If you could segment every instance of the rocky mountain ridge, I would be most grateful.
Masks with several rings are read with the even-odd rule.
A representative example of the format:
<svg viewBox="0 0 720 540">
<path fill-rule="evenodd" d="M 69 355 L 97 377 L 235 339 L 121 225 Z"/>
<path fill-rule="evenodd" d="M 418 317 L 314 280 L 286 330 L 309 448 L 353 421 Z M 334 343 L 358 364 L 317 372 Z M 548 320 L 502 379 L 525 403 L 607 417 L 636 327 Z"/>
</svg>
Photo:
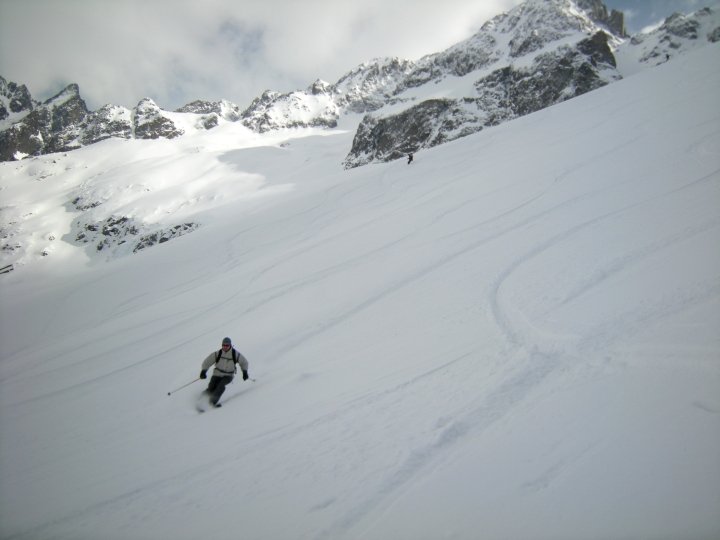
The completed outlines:
<svg viewBox="0 0 720 540">
<path fill-rule="evenodd" d="M 622 14 L 608 11 L 599 0 L 531 0 L 485 23 L 472 37 L 441 52 L 413 61 L 387 57 L 360 64 L 333 84 L 317 80 L 304 90 L 287 93 L 266 91 L 244 109 L 228 101 L 194 101 L 174 111 L 166 111 L 148 97 L 131 109 L 110 104 L 90 112 L 74 83 L 43 103 L 34 100 L 26 87 L 0 78 L 0 158 L 5 161 L 34 157 L 16 165 L 36 181 L 35 189 L 57 189 L 51 179 L 83 166 L 68 151 L 109 139 L 179 139 L 224 125 L 234 131 L 263 133 L 292 128 L 317 127 L 331 130 L 343 119 L 343 126 L 358 126 L 341 165 L 347 168 L 388 161 L 486 129 L 604 86 L 636 71 L 659 65 L 679 54 L 720 39 L 720 13 L 707 7 L 691 15 L 672 15 L 653 33 L 625 37 Z M 106 183 L 114 184 L 116 171 L 95 170 L 64 198 L 63 211 L 72 217 L 65 235 L 42 227 L 44 209 L 7 204 L 0 217 L 0 255 L 3 267 L 21 266 L 34 258 L 53 256 L 63 243 L 84 247 L 92 259 L 108 259 L 129 255 L 195 231 L 203 222 L 195 213 L 178 210 L 204 203 L 204 189 L 191 184 L 222 181 L 225 176 L 188 178 L 188 192 L 171 204 L 162 197 L 166 168 L 152 172 L 143 165 L 126 172 L 128 179 L 121 192 L 106 189 Z M 152 199 L 153 213 L 136 210 Z M 182 177 L 184 168 L 179 166 L 174 175 Z M 65 152 L 40 159 L 41 154 Z M 166 206 L 157 211 L 159 200 Z M 214 139 L 212 132 L 202 139 Z"/>
<path fill-rule="evenodd" d="M 358 127 L 352 147 L 343 164 L 347 169 L 377 161 L 387 161 L 464 136 L 569 99 L 624 77 L 615 55 L 622 53 L 626 63 L 630 57 L 634 66 L 623 68 L 629 72 L 654 66 L 697 46 L 718 41 L 720 14 L 709 7 L 689 15 L 676 14 L 668 18 L 662 26 L 650 33 L 627 39 L 621 12 L 609 12 L 600 1 L 553 0 L 548 2 L 529 1 L 489 21 L 471 38 L 441 53 L 421 59 L 405 81 L 406 86 L 431 84 L 452 89 L 451 78 L 464 78 L 470 85 L 450 96 L 411 105 L 398 112 L 383 109 L 365 116 Z"/>
<path fill-rule="evenodd" d="M 691 15 L 674 14 L 656 31 L 627 39 L 622 12 L 610 10 L 599 0 L 530 0 L 486 22 L 473 36 L 439 53 L 432 54 L 415 61 L 387 57 L 363 63 L 332 84 L 318 80 L 304 90 L 285 93 L 267 90 L 244 109 L 230 102 L 194 101 L 172 112 L 163 110 L 151 98 L 143 98 L 133 110 L 111 104 L 89 112 L 75 83 L 41 104 L 33 99 L 25 86 L 0 78 L 0 160 L 4 161 L 79 148 L 111 137 L 145 139 L 182 137 L 186 131 L 177 122 L 177 114 L 191 115 L 191 125 L 198 129 L 212 129 L 222 122 L 239 122 L 257 132 L 299 127 L 336 127 L 341 115 L 365 114 L 358 128 L 356 138 L 344 162 L 345 168 L 397 158 L 404 154 L 457 138 L 570 98 L 622 78 L 614 56 L 622 49 L 632 49 L 639 62 L 650 67 L 703 42 L 720 40 L 718 13 L 708 7 Z"/>
</svg>

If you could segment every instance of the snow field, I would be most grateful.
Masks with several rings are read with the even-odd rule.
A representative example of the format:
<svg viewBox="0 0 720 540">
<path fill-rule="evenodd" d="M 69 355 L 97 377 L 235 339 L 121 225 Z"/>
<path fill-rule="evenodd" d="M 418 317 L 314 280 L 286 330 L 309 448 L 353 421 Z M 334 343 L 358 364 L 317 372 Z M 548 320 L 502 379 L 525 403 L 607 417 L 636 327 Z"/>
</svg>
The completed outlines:
<svg viewBox="0 0 720 540">
<path fill-rule="evenodd" d="M 720 219 L 719 47 L 715 44 L 566 103 L 419 154 L 411 167 L 401 161 L 344 171 L 339 166 L 351 142 L 352 130 L 324 136 L 296 131 L 265 146 L 228 137 L 227 147 L 193 153 L 189 145 L 144 151 L 143 164 L 111 156 L 128 145 L 113 141 L 68 155 L 102 174 L 111 200 L 126 187 L 127 176 L 164 194 L 151 204 L 198 200 L 186 213 L 204 225 L 190 234 L 143 252 L 101 264 L 53 263 L 3 276 L 0 363 L 0 535 L 4 538 L 200 538 L 430 538 L 715 538 L 720 532 L 720 340 Z M 227 334 L 248 358 L 255 383 L 236 381 L 226 391 L 223 408 L 199 416 L 192 405 L 204 382 L 167 397 L 167 392 L 196 378 L 201 361 Z M 77 169 L 57 195 L 58 201 L 88 177 Z M 164 184 L 163 179 L 185 174 L 189 185 Z"/>
</svg>

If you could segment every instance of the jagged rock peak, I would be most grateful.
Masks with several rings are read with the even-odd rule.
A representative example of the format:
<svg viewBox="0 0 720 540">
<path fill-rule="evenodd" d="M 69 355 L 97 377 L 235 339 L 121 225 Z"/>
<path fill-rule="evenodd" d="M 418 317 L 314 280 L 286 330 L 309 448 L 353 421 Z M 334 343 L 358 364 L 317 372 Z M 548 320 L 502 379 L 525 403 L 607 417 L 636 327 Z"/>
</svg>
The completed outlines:
<svg viewBox="0 0 720 540">
<path fill-rule="evenodd" d="M 71 83 L 55 95 L 45 101 L 42 105 L 55 106 L 60 106 L 72 100 L 76 99 L 84 102 L 80 96 L 79 84 Z"/>
<path fill-rule="evenodd" d="M 587 12 L 593 20 L 604 26 L 613 33 L 620 37 L 627 37 L 623 12 L 613 9 L 609 11 L 607 7 L 601 0 L 575 0 L 579 6 Z"/>
<path fill-rule="evenodd" d="M 0 131 L 0 160 L 4 161 L 21 158 L 28 155 L 37 155 L 54 152 L 72 150 L 80 146 L 79 139 L 84 121 L 89 112 L 85 103 L 80 97 L 78 84 L 69 85 L 56 95 L 41 104 L 33 100 L 25 87 L 2 80 L 2 102 L 5 113 L 0 110 L 0 114 L 8 127 Z M 9 99 L 8 106 L 3 105 Z"/>
<path fill-rule="evenodd" d="M 698 39 L 700 24 L 696 17 L 691 17 L 681 13 L 676 12 L 666 18 L 661 27 L 660 30 L 677 37 L 694 40 Z"/>
<path fill-rule="evenodd" d="M 332 87 L 336 100 L 341 107 L 345 107 L 350 112 L 366 112 L 378 109 L 387 103 L 390 98 L 404 88 L 404 82 L 416 67 L 416 63 L 412 61 L 395 57 L 384 57 L 371 60 L 363 63 L 341 77 Z"/>
<path fill-rule="evenodd" d="M 214 101 L 196 100 L 177 109 L 175 112 L 199 114 L 204 115 L 210 115 L 214 114 L 229 121 L 233 122 L 238 121 L 241 117 L 242 112 L 239 106 L 227 100 Z"/>
<path fill-rule="evenodd" d="M 139 102 L 135 109 L 134 126 L 135 137 L 139 139 L 154 139 L 163 138 L 172 139 L 182 135 L 184 131 L 178 128 L 171 119 L 163 115 L 159 106 L 150 98 L 146 97 Z"/>
<path fill-rule="evenodd" d="M 283 94 L 267 90 L 260 97 L 255 99 L 251 104 L 242 114 L 242 123 L 247 127 L 260 133 L 275 129 L 306 127 L 336 127 L 340 111 L 338 105 L 331 94 L 321 89 L 329 90 L 329 87 L 313 85 L 318 93 L 298 91 Z"/>
<path fill-rule="evenodd" d="M 0 76 L 0 120 L 4 120 L 9 117 L 11 113 L 29 112 L 37 105 L 32 99 L 30 93 L 25 85 L 19 85 Z"/>
<path fill-rule="evenodd" d="M 330 84 L 320 79 L 318 79 L 307 88 L 307 92 L 313 95 L 327 94 L 332 92 L 332 88 Z"/>
<path fill-rule="evenodd" d="M 202 114 L 206 114 L 214 112 L 218 113 L 220 108 L 219 102 L 206 101 L 202 100 L 195 100 L 179 108 L 174 112 L 189 113 Z"/>
<path fill-rule="evenodd" d="M 666 18 L 662 25 L 650 32 L 634 35 L 630 41 L 633 47 L 638 47 L 639 52 L 637 56 L 642 64 L 657 65 L 665 62 L 679 54 L 707 43 L 720 41 L 720 11 L 708 7 L 687 15 L 676 13 Z"/>
<path fill-rule="evenodd" d="M 598 0 L 579 0 L 582 4 L 575 0 L 528 0 L 509 11 L 498 15 L 485 23 L 473 36 L 442 51 L 422 58 L 401 84 L 400 90 L 419 86 L 439 80 L 448 75 L 460 77 L 481 69 L 486 69 L 504 60 L 512 60 L 538 53 L 550 44 L 568 38 L 582 39 L 602 29 L 619 39 L 620 34 L 610 29 L 609 20 L 624 19 L 620 12 L 608 15 L 606 7 Z"/>
<path fill-rule="evenodd" d="M 88 115 L 81 140 L 82 145 L 89 145 L 112 137 L 128 139 L 132 137 L 132 114 L 130 110 L 124 107 L 108 104 Z"/>
<path fill-rule="evenodd" d="M 160 111 L 160 108 L 157 104 L 153 99 L 149 97 L 145 97 L 139 101 L 136 107 L 136 111 L 140 114 L 151 113 L 155 113 Z"/>
<path fill-rule="evenodd" d="M 415 66 L 414 62 L 396 57 L 385 57 L 381 58 L 376 58 L 362 63 L 358 66 L 344 75 L 336 82 L 334 86 L 342 86 L 347 83 L 354 83 L 357 81 L 372 81 L 381 80 L 401 74 L 406 73 Z"/>
<path fill-rule="evenodd" d="M 609 28 L 608 21 L 612 18 L 623 19 L 622 14 L 618 12 L 613 16 L 608 14 L 607 9 L 600 0 L 527 0 L 510 11 L 497 16 L 484 24 L 479 33 L 494 31 L 512 36 L 509 45 L 511 57 L 516 58 L 538 50 L 547 44 L 570 36 L 577 31 L 588 35 L 594 33 L 602 27 L 621 38 L 623 34 Z"/>
</svg>

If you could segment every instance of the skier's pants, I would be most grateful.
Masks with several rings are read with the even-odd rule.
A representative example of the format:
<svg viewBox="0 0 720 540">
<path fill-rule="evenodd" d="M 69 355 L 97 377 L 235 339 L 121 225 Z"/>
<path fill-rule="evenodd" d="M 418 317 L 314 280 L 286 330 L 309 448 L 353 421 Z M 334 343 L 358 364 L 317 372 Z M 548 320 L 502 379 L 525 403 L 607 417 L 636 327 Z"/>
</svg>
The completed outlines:
<svg viewBox="0 0 720 540">
<path fill-rule="evenodd" d="M 210 400 L 213 405 L 217 404 L 219 401 L 221 396 L 225 390 L 226 386 L 232 382 L 233 378 L 232 376 L 217 376 L 213 375 L 211 378 L 206 391 L 210 396 Z"/>
</svg>

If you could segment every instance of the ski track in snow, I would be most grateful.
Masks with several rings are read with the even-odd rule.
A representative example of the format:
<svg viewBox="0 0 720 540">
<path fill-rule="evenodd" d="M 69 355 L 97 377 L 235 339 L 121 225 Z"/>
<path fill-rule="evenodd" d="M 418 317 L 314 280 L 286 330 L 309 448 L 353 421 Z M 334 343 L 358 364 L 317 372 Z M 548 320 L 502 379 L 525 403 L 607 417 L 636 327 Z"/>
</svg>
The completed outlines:
<svg viewBox="0 0 720 540">
<path fill-rule="evenodd" d="M 654 200 L 669 197 L 680 191 L 707 184 L 711 180 L 720 181 L 720 169 L 711 174 L 665 193 L 659 194 L 648 199 L 642 200 L 579 224 L 537 245 L 529 252 L 520 257 L 504 270 L 492 287 L 491 303 L 496 320 L 511 342 L 520 345 L 527 345 L 527 341 L 518 335 L 517 324 L 512 322 L 507 309 L 502 308 L 501 291 L 504 284 L 518 268 L 536 258 L 542 257 L 550 248 L 603 222 L 617 217 L 646 205 Z M 586 281 L 568 294 L 561 304 L 567 303 L 581 296 L 600 284 L 613 274 L 627 270 L 633 265 L 639 264 L 649 256 L 674 244 L 684 241 L 693 236 L 718 227 L 720 223 L 720 219 L 715 218 L 706 223 L 696 225 L 687 230 L 680 231 L 668 238 L 663 238 L 654 245 L 626 253 L 609 267 L 600 268 L 595 277 Z M 560 205 L 561 207 L 576 201 L 569 201 Z"/>
<path fill-rule="evenodd" d="M 343 512 L 341 517 L 335 519 L 332 525 L 314 537 L 320 539 L 341 537 L 368 516 L 388 505 L 388 500 L 404 490 L 406 485 L 418 481 L 424 471 L 438 463 L 446 461 L 455 448 L 461 444 L 463 440 L 480 436 L 484 430 L 507 415 L 553 372 L 556 363 L 554 359 L 534 354 L 528 365 L 506 380 L 486 396 L 469 403 L 442 426 L 432 441 L 413 446 L 407 457 L 389 470 L 367 496 L 353 503 L 351 509 Z M 396 394 L 402 388 L 396 388 L 391 391 Z"/>
</svg>

